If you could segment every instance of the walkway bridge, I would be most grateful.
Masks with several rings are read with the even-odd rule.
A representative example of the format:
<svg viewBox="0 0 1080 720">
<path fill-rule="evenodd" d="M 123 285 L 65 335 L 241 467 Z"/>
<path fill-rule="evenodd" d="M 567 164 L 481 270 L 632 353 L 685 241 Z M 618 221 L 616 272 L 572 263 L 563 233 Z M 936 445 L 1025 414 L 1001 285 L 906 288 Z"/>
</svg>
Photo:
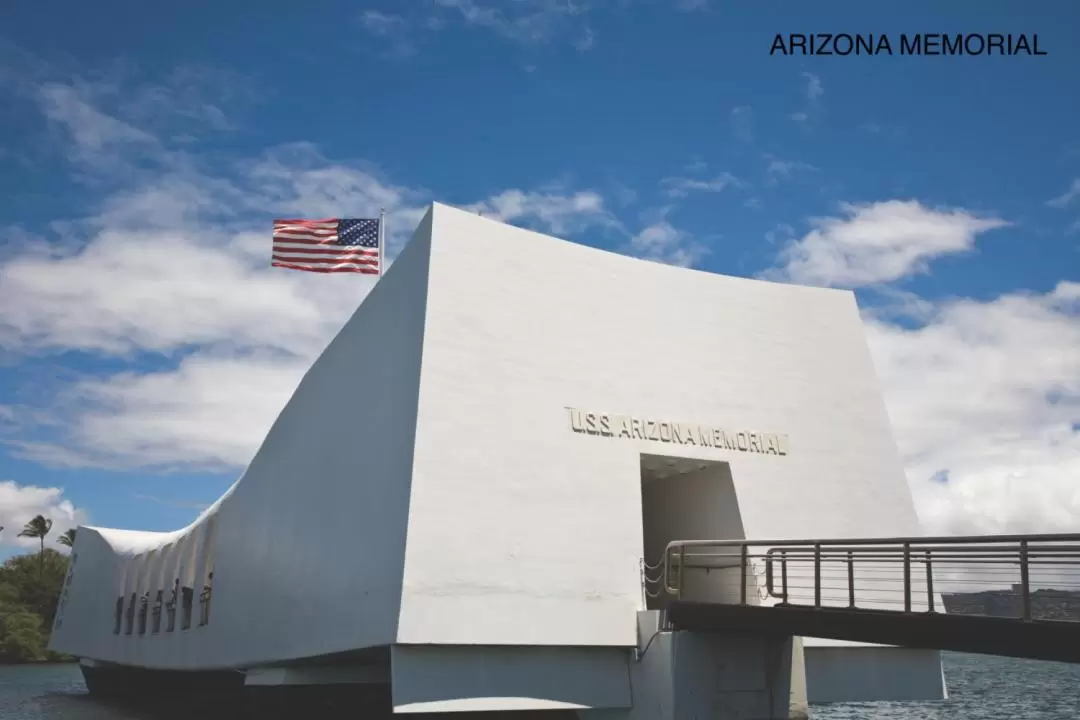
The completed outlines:
<svg viewBox="0 0 1080 720">
<path fill-rule="evenodd" d="M 1080 663 L 1080 534 L 1000 536 L 755 541 L 737 540 L 699 540 L 670 542 L 660 563 L 643 567 L 649 607 L 662 609 L 667 628 L 809 637 Z"/>
</svg>

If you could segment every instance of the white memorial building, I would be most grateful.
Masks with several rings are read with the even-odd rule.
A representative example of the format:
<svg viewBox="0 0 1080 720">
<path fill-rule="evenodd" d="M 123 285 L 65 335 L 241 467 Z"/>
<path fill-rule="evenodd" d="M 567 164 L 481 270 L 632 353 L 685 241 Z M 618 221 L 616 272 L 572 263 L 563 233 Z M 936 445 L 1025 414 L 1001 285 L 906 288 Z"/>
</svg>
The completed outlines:
<svg viewBox="0 0 1080 720">
<path fill-rule="evenodd" d="M 730 277 L 649 262 L 567 242 L 434 203 L 403 251 L 302 380 L 241 478 L 188 528 L 167 533 L 80 527 L 50 648 L 81 657 L 90 686 L 142 681 L 148 670 L 172 678 L 241 677 L 248 685 L 386 682 L 396 713 L 474 710 L 575 709 L 582 718 L 690 718 L 706 693 L 717 717 L 764 717 L 750 706 L 770 695 L 772 717 L 798 717 L 808 701 L 942 698 L 945 691 L 938 652 L 805 639 L 789 643 L 779 676 L 759 669 L 758 649 L 710 635 L 681 641 L 661 631 L 643 587 L 642 562 L 656 564 L 670 540 L 880 537 L 922 535 L 852 292 Z"/>
</svg>

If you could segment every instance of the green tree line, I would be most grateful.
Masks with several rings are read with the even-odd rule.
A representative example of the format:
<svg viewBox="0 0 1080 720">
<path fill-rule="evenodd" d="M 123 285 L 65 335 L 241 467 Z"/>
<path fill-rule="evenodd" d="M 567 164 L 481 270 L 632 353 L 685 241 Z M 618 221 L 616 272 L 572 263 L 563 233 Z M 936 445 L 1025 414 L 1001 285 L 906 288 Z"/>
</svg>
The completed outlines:
<svg viewBox="0 0 1080 720">
<path fill-rule="evenodd" d="M 47 650 L 48 641 L 60 596 L 68 569 L 69 557 L 43 545 L 52 527 L 52 520 L 38 514 L 27 523 L 17 536 L 39 539 L 41 547 L 37 553 L 13 556 L 0 565 L 0 664 L 70 660 Z M 69 530 L 57 540 L 60 544 L 71 547 L 75 538 L 75 530 Z"/>
</svg>

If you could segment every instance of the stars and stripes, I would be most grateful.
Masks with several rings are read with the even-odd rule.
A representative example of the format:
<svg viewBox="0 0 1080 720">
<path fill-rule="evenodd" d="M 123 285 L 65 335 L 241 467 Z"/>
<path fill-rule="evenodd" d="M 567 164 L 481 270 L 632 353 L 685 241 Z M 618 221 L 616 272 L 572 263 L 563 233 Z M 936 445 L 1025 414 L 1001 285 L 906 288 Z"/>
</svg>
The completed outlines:
<svg viewBox="0 0 1080 720">
<path fill-rule="evenodd" d="M 355 272 L 369 274 L 380 274 L 381 248 L 380 219 L 331 218 L 319 220 L 293 219 L 273 220 L 272 266 L 315 272 Z"/>
</svg>

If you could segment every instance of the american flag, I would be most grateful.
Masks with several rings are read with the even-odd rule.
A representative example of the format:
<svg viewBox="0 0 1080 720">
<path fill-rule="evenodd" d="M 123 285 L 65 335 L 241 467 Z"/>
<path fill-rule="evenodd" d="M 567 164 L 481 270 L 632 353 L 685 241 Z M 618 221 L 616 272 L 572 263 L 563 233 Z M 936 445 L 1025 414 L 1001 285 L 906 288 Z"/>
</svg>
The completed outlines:
<svg viewBox="0 0 1080 720">
<path fill-rule="evenodd" d="M 355 272 L 369 274 L 380 274 L 379 219 L 366 219 L 332 218 L 317 220 L 295 219 L 273 220 L 272 266 L 316 272 Z"/>
</svg>

